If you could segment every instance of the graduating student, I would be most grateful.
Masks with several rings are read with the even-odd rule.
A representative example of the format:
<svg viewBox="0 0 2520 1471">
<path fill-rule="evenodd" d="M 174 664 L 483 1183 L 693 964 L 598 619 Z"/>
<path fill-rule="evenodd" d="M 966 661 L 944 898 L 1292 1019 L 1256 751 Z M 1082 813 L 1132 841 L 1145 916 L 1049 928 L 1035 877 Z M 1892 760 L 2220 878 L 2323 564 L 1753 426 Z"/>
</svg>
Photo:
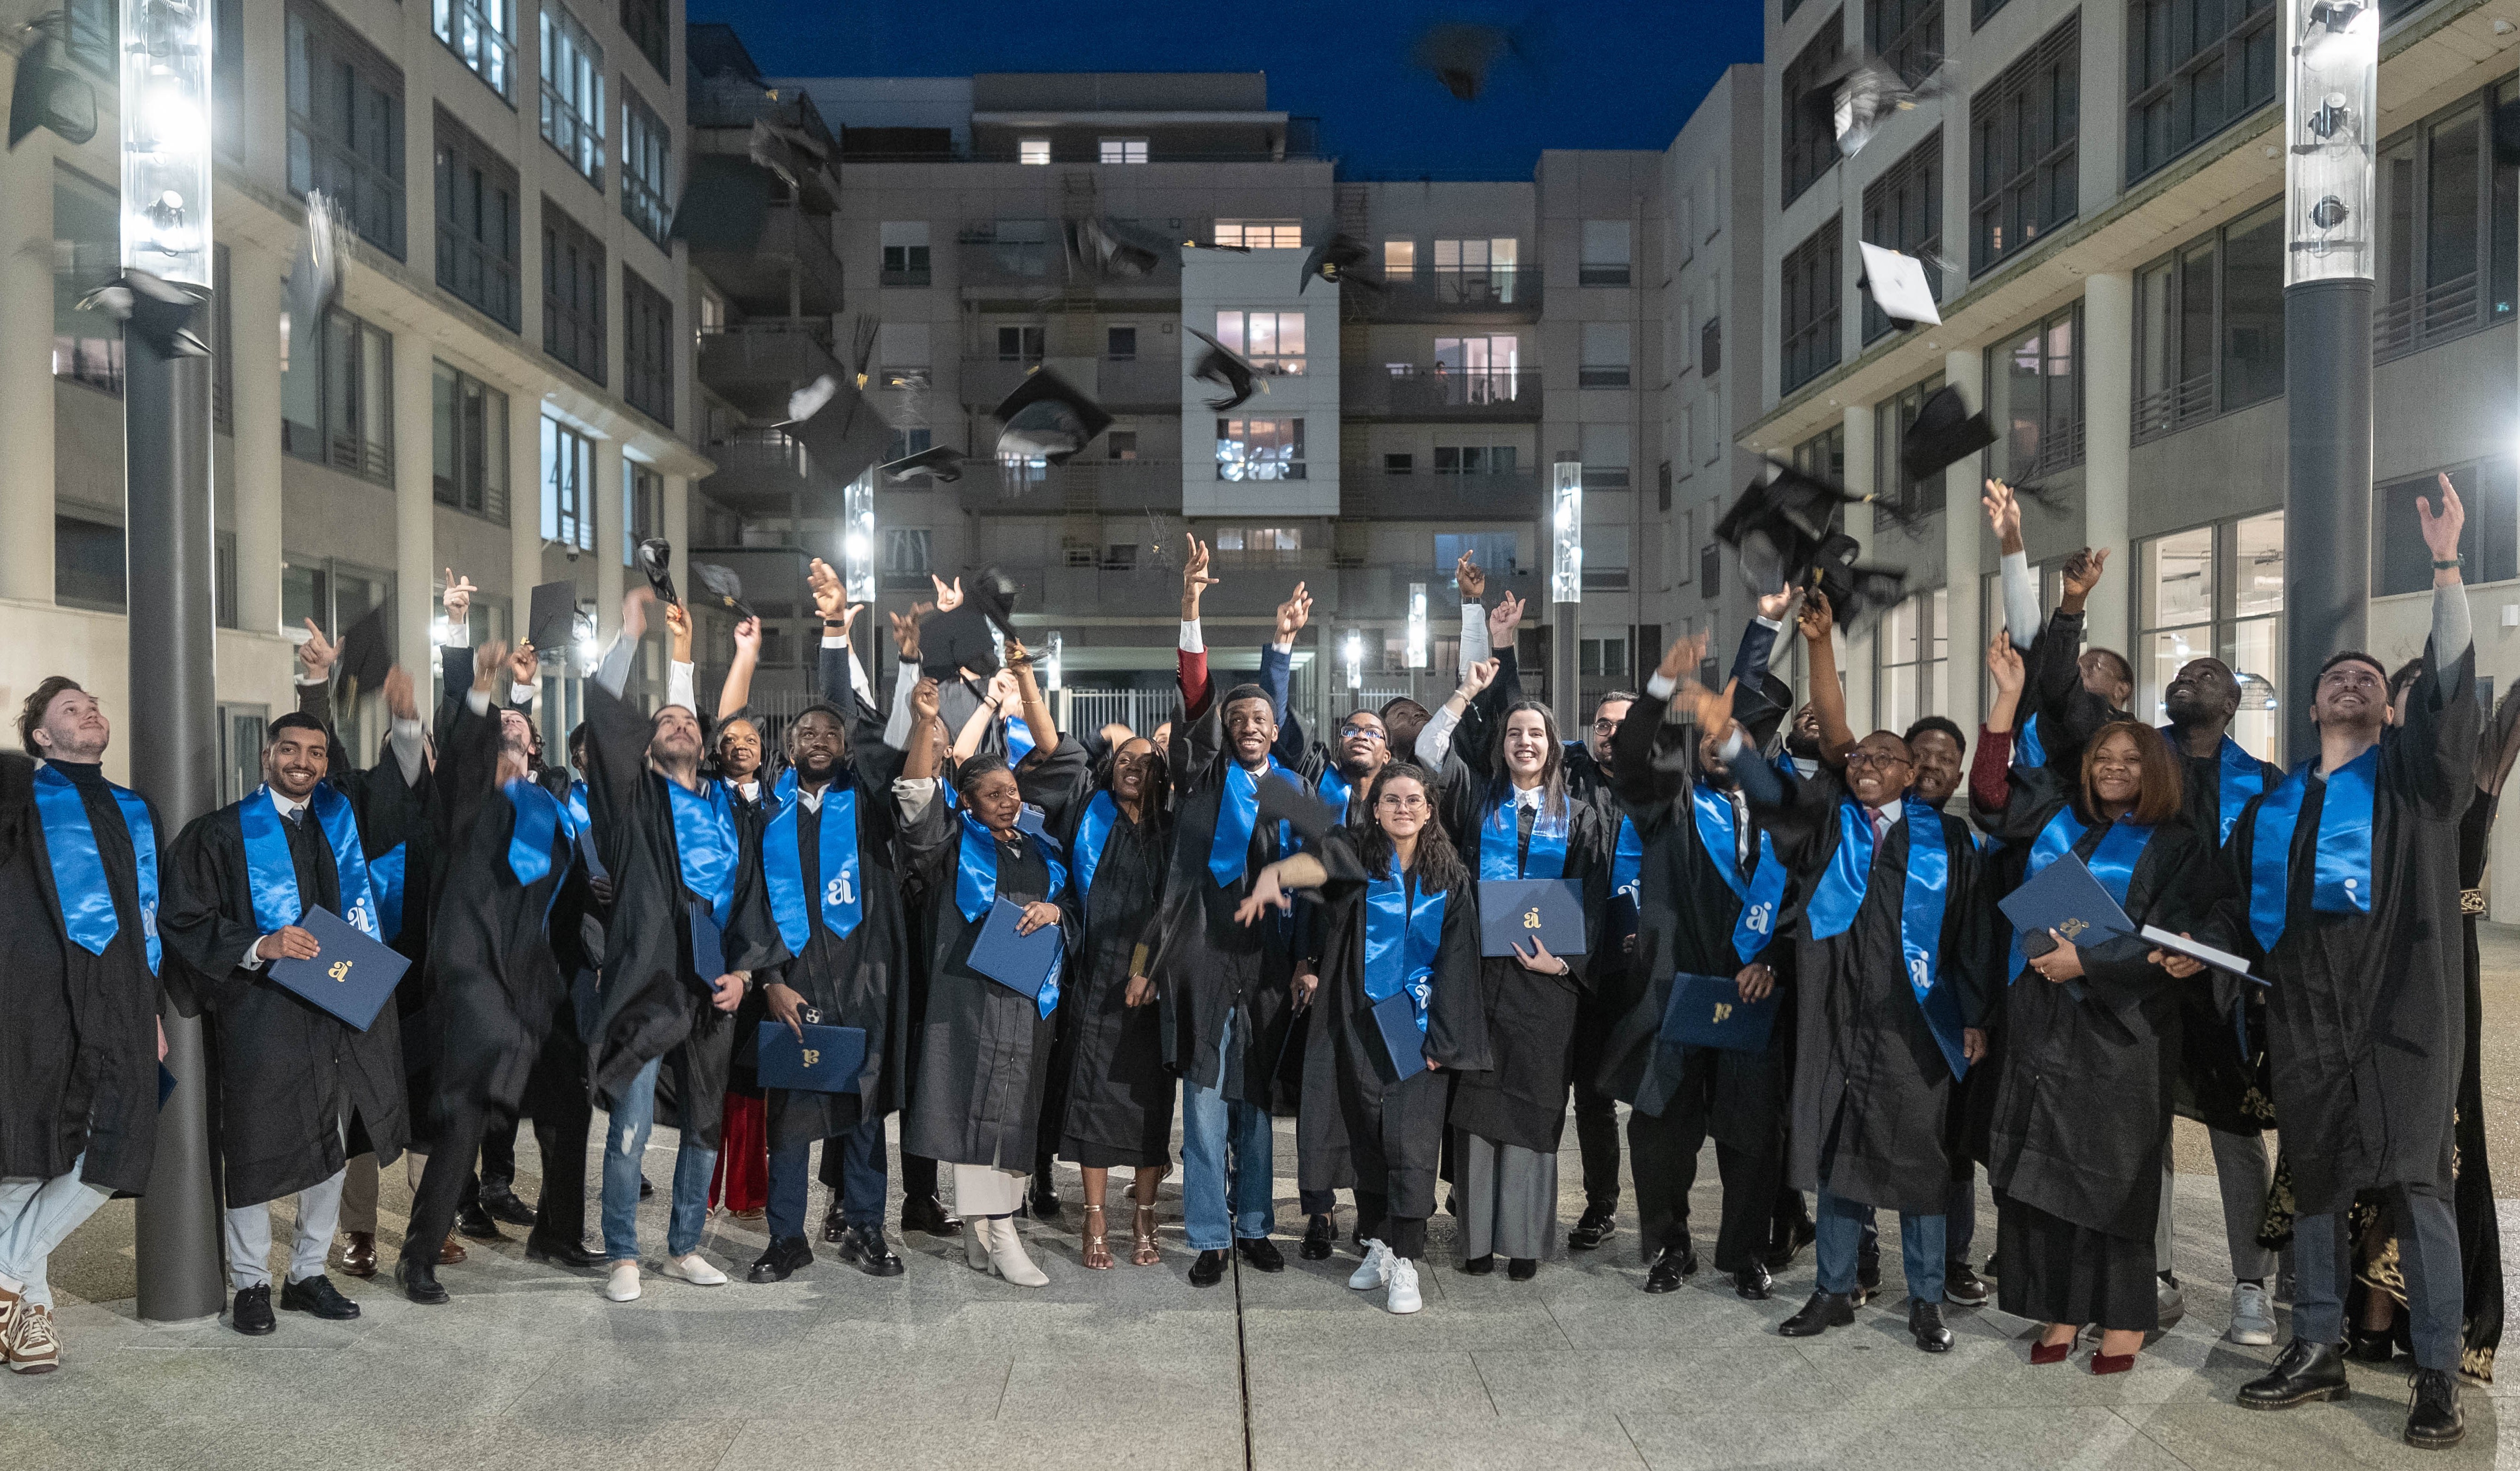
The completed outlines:
<svg viewBox="0 0 2520 1471">
<path fill-rule="evenodd" d="M 749 690 L 758 662 L 762 634 L 758 617 L 744 617 L 733 629 L 735 649 L 717 700 L 710 746 L 715 780 L 726 790 L 742 843 L 754 845 L 793 792 L 793 771 L 780 770 L 766 749 L 761 726 L 749 713 Z M 748 1224 L 764 1222 L 768 1190 L 768 1154 L 765 1096 L 756 1074 L 757 1031 L 765 1013 L 764 991 L 758 984 L 747 992 L 736 1014 L 729 1048 L 730 1063 L 720 1121 L 721 1143 L 707 1196 L 712 1207 L 722 1198 L 731 1219 Z"/>
<path fill-rule="evenodd" d="M 1310 849 L 1263 868 L 1237 911 L 1238 922 L 1259 929 L 1274 925 L 1295 889 L 1318 889 L 1324 907 L 1319 1025 L 1310 1031 L 1303 1077 L 1308 1096 L 1299 1114 L 1306 1187 L 1350 1186 L 1355 1193 L 1367 1257 L 1348 1281 L 1358 1291 L 1386 1286 L 1386 1310 L 1409 1315 L 1423 1307 L 1416 1266 L 1424 1256 L 1445 1130 L 1450 1072 L 1494 1065 L 1481 991 L 1474 881 L 1433 813 L 1432 775 L 1412 763 L 1383 768 L 1371 789 L 1372 825 L 1309 833 Z M 1418 1040 L 1418 1068 L 1405 1078 L 1375 1005 L 1406 995 L 1411 1018 L 1392 1030 Z M 1310 805 L 1288 780 L 1265 783 L 1260 817 L 1304 813 Z"/>
<path fill-rule="evenodd" d="M 808 1022 L 864 1031 L 866 1054 L 854 1091 L 828 1092 L 770 1088 L 764 1091 L 769 1153 L 768 1246 L 746 1273 L 750 1282 L 782 1281 L 813 1259 L 806 1231 L 809 1149 L 819 1140 L 828 1159 L 838 1156 L 832 1211 L 840 1221 L 839 1256 L 873 1276 L 897 1276 L 905 1270 L 881 1231 L 886 1181 L 884 1119 L 898 1104 L 902 1039 L 894 1027 L 911 959 L 887 818 L 890 792 L 849 757 L 849 730 L 864 730 L 847 636 L 859 609 L 847 604 L 838 577 L 818 557 L 809 567 L 811 589 L 823 620 L 819 699 L 788 724 L 793 791 L 767 824 L 759 844 L 763 885 L 785 958 L 766 972 L 764 1027 L 801 1029 Z"/>
<path fill-rule="evenodd" d="M 758 863 L 743 844 L 724 787 L 701 778 L 699 722 L 688 705 L 667 702 L 650 719 L 621 697 L 653 593 L 642 586 L 624 598 L 620 632 L 588 689 L 588 803 L 601 866 L 613 885 L 596 1019 L 590 1034 L 590 1089 L 609 1114 L 601 1202 L 609 1301 L 629 1302 L 642 1293 L 636 1220 L 646 1143 L 654 1120 L 658 1077 L 672 1068 L 680 1134 L 664 1264 L 664 1274 L 700 1286 L 722 1285 L 726 1274 L 698 1254 L 707 1184 L 714 1167 L 736 1008 L 775 941 L 757 880 Z M 719 930 L 721 974 L 698 974 L 694 926 Z"/>
<path fill-rule="evenodd" d="M 292 712 L 272 722 L 261 758 L 265 783 L 241 801 L 190 823 L 171 847 L 160 927 L 211 1020 L 212 1137 L 221 1157 L 233 1329 L 253 1336 L 273 1331 L 270 1201 L 295 1195 L 295 1240 L 279 1306 L 337 1320 L 360 1315 L 324 1273 L 349 1156 L 373 1152 L 382 1165 L 397 1159 L 410 1132 L 398 1010 L 388 1003 L 363 1033 L 270 980 L 264 971 L 275 959 L 315 959 L 321 947 L 301 923 L 308 911 L 321 906 L 382 942 L 383 930 L 352 802 L 327 780 L 330 735 L 310 716 Z M 397 724 L 418 725 L 410 676 L 397 667 L 383 681 L 387 703 Z"/>
<path fill-rule="evenodd" d="M 2468 605 L 2457 548 L 2465 511 L 2446 475 L 2436 502 L 2415 507 L 2435 565 L 2432 632 L 2421 674 L 2407 694 L 2404 725 L 2387 725 L 2386 670 L 2358 650 L 2332 654 L 2310 694 L 2319 748 L 2241 815 L 2225 853 L 2235 895 L 2224 903 L 2223 925 L 2269 982 L 2270 1050 L 2296 1214 L 2293 1339 L 2269 1374 L 2240 1388 L 2240 1404 L 2270 1409 L 2346 1396 L 2343 1309 L 2351 1246 L 2344 1216 L 2358 1190 L 2386 1191 L 2399 1239 L 2416 1362 L 2405 1438 L 2422 1448 L 2452 1446 L 2465 1432 L 2455 1374 L 2461 1359 L 2461 1268 L 2452 1201 L 2455 1106 L 2464 1048 L 2464 990 L 2452 947 L 2459 927 L 2458 823 L 2474 796 L 2479 726 Z"/>
<path fill-rule="evenodd" d="M 1912 1336 L 1925 1352 L 1947 1352 L 1953 1340 L 1942 1319 L 1945 1214 L 1953 1172 L 1947 1129 L 1954 1081 L 1984 1053 L 1981 971 L 1990 941 L 1978 854 L 1966 823 L 1906 796 L 1913 778 L 1913 757 L 1897 735 L 1877 731 L 1844 751 L 1845 769 L 1792 780 L 1728 746 L 1726 760 L 1807 895 L 1796 930 L 1797 1046 L 1790 1108 L 1789 1183 L 1819 1192 L 1820 1289 L 1779 1330 L 1789 1336 L 1811 1336 L 1854 1321 L 1858 1240 L 1874 1208 L 1899 1210 Z M 1841 741 L 1828 600 L 1811 596 L 1802 612 L 1812 682 L 1833 741 Z"/>
<path fill-rule="evenodd" d="M 101 774 L 112 727 L 94 697 L 69 679 L 54 675 L 38 684 L 18 712 L 17 733 L 25 756 L 0 756 L 0 1008 L 12 1040 L 0 1057 L 0 1357 L 15 1373 L 40 1374 L 58 1367 L 61 1350 L 47 1265 L 52 1251 L 117 1191 L 141 1192 L 150 1181 L 158 1109 L 158 1067 L 165 1047 L 158 1022 L 161 951 L 157 915 L 163 868 L 158 817 L 146 800 Z"/>
<path fill-rule="evenodd" d="M 909 613 L 887 613 L 897 649 L 896 686 L 889 713 L 877 723 L 871 705 L 861 709 L 858 732 L 874 724 L 879 733 L 873 737 L 853 733 L 852 759 L 867 770 L 869 780 L 877 789 L 889 792 L 901 772 L 912 730 L 912 693 L 921 675 L 922 647 L 919 619 L 931 605 L 914 602 Z M 934 951 L 935 910 L 917 868 L 903 870 L 903 908 L 910 925 L 910 958 L 903 1011 L 897 1026 L 905 1042 L 896 1095 L 904 1105 L 917 1094 L 921 1049 L 906 1041 L 922 1035 L 929 989 L 929 958 Z M 899 1228 L 933 1235 L 959 1234 L 963 1223 L 941 1202 L 938 1161 L 920 1154 L 905 1141 L 899 1147 L 903 1199 Z M 925 736 L 937 745 L 938 772 L 947 770 L 946 736 L 941 720 Z M 827 1150 L 821 1179 L 837 1192 L 841 1184 L 834 1157 Z M 825 1241 L 837 1242 L 845 1226 L 836 1214 L 826 1216 Z M 897 808 L 884 803 L 884 818 L 897 827 Z M 941 788 L 944 800 L 955 801 L 950 780 Z"/>
<path fill-rule="evenodd" d="M 395 1279 L 414 1303 L 440 1304 L 449 1299 L 434 1273 L 488 1120 L 516 1117 L 533 1073 L 567 1066 L 545 1053 L 577 1046 L 567 988 L 550 932 L 561 895 L 575 875 L 575 824 L 560 801 L 529 777 L 531 724 L 522 713 L 492 705 L 494 685 L 505 679 L 509 650 L 495 640 L 474 650 L 472 683 L 448 731 L 432 784 L 433 820 L 445 862 L 438 876 L 428 966 L 439 1051 L 432 1068 L 435 1117 L 427 1131 L 433 1144 L 416 1197 Z M 578 1266 L 593 1264 L 582 1245 L 583 1197 L 572 1163 L 585 1155 L 586 1116 L 546 1108 L 535 1116 L 547 1185 L 528 1254 Z"/>
<path fill-rule="evenodd" d="M 1638 930 L 1631 963 L 1642 984 L 1608 1039 L 1604 1080 L 1614 1094 L 1634 1104 L 1627 1131 L 1642 1238 L 1650 1263 L 1644 1291 L 1675 1293 L 1699 1267 L 1688 1226 L 1688 1199 L 1704 1139 L 1713 1136 L 1723 1193 L 1715 1261 L 1743 1300 L 1764 1301 L 1770 1296 L 1771 1216 L 1783 1174 L 1783 1100 L 1793 1031 L 1779 1016 L 1764 1049 L 1664 1048 L 1658 1044 L 1676 975 L 1732 976 L 1740 1003 L 1758 1003 L 1777 994 L 1791 948 L 1778 942 L 1789 900 L 1789 875 L 1728 769 L 1714 759 L 1716 736 L 1696 725 L 1695 703 L 1674 699 L 1703 654 L 1703 639 L 1675 640 L 1614 736 L 1614 767 L 1627 820 L 1642 840 Z M 1755 761 L 1783 710 L 1770 707 L 1739 760 Z"/>
<path fill-rule="evenodd" d="M 1155 974 L 1166 1006 L 1167 1058 L 1183 1077 L 1184 1213 L 1190 1245 L 1199 1253 L 1188 1277 L 1198 1288 L 1221 1282 L 1231 1249 L 1262 1272 L 1283 1270 L 1283 1258 L 1274 1243 L 1273 1150 L 1270 1120 L 1274 1076 L 1290 1021 L 1301 931 L 1291 914 L 1247 928 L 1234 917 L 1258 871 L 1292 849 L 1291 829 L 1257 815 L 1259 785 L 1273 772 L 1289 776 L 1270 755 L 1279 734 L 1270 699 L 1259 685 L 1237 686 L 1219 697 L 1211 680 L 1199 619 L 1200 596 L 1211 585 L 1209 551 L 1192 537 L 1184 562 L 1179 680 L 1188 717 L 1171 749 L 1176 835 L 1162 902 Z"/>
</svg>

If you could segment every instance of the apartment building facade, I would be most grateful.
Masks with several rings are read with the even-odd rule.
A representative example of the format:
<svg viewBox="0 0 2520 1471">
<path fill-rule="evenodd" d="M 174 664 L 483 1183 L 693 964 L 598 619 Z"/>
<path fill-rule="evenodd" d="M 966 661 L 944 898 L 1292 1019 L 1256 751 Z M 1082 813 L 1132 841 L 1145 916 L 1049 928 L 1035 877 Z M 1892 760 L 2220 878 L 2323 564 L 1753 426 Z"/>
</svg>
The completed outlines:
<svg viewBox="0 0 2520 1471">
<path fill-rule="evenodd" d="M 614 625 L 630 531 L 677 535 L 692 483 L 711 468 L 692 447 L 687 263 L 668 227 L 688 149 L 679 7 L 666 0 L 223 0 L 214 8 L 217 292 L 203 335 L 212 341 L 218 692 L 229 795 L 251 786 L 262 723 L 293 706 L 292 632 L 310 619 L 334 639 L 381 604 L 398 660 L 428 671 L 446 568 L 480 586 L 471 636 L 515 638 L 532 585 L 576 581 L 589 641 Z M 118 271 L 114 6 L 109 0 L 71 0 L 70 62 L 97 94 L 102 125 L 84 145 L 37 130 L 0 163 L 0 602 L 13 634 L 0 644 L 0 685 L 17 697 L 50 673 L 74 674 L 125 721 L 147 689 L 125 654 L 120 325 L 76 303 Z M 352 233 L 343 299 L 323 323 L 295 324 L 283 371 L 282 295 L 309 193 L 330 193 Z M 575 718 L 575 662 L 551 669 L 543 719 L 555 737 Z M 343 720 L 353 749 L 373 749 L 383 723 L 373 697 Z"/>
</svg>

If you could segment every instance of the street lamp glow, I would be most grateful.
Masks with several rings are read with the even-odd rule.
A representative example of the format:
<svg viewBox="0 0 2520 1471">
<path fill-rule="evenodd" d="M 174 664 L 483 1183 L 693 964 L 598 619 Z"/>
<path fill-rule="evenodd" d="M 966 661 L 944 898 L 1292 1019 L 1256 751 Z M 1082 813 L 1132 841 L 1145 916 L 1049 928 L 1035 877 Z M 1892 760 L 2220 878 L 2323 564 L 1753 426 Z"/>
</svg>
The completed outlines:
<svg viewBox="0 0 2520 1471">
<path fill-rule="evenodd" d="M 2363 0 L 2286 0 L 2286 22 L 2292 41 L 2285 117 L 2287 152 L 2287 286 L 2313 281 L 2369 279 L 2375 274 L 2373 187 L 2380 8 Z"/>
<path fill-rule="evenodd" d="M 1362 690 L 1362 666 L 1363 643 L 1361 631 L 1351 628 L 1344 635 L 1342 643 L 1342 657 L 1346 686 L 1351 691 Z"/>
<path fill-rule="evenodd" d="M 1047 690 L 1061 689 L 1063 649 L 1063 637 L 1059 631 L 1051 631 L 1047 637 L 1046 676 L 1042 687 Z"/>
<path fill-rule="evenodd" d="M 1583 473 L 1580 462 L 1562 461 L 1552 465 L 1551 601 L 1556 603 L 1576 603 L 1581 602 L 1583 550 Z"/>
<path fill-rule="evenodd" d="M 847 602 L 861 605 L 872 604 L 876 598 L 875 554 L 874 470 L 870 468 L 844 486 L 841 545 L 843 577 Z"/>
<path fill-rule="evenodd" d="M 211 7 L 202 0 L 123 0 L 120 6 L 121 262 L 124 267 L 206 290 L 212 286 L 210 85 Z"/>
<path fill-rule="evenodd" d="M 1414 581 L 1410 586 L 1409 607 L 1406 640 L 1406 661 L 1411 669 L 1425 669 L 1429 663 L 1428 642 L 1427 584 Z"/>
</svg>

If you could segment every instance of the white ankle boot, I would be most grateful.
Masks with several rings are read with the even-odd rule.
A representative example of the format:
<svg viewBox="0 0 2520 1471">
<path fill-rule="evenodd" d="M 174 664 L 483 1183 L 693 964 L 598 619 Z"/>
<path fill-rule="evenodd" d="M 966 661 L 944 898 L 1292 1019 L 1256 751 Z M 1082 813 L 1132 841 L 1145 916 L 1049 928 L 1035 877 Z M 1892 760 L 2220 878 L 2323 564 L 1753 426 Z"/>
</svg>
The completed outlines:
<svg viewBox="0 0 2520 1471">
<path fill-rule="evenodd" d="M 964 1220 L 962 1232 L 967 1250 L 967 1261 L 973 1270 L 987 1271 L 991 1266 L 989 1222 L 986 1217 L 974 1216 Z"/>
<path fill-rule="evenodd" d="M 1395 1257 L 1391 1260 L 1386 1310 L 1393 1315 L 1406 1315 L 1418 1313 L 1422 1306 L 1415 1262 Z"/>
<path fill-rule="evenodd" d="M 1030 1259 L 1011 1219 L 983 1220 L 988 1234 L 987 1253 L 991 1269 L 1011 1284 L 1027 1287 L 1042 1287 L 1048 1285 L 1049 1279 Z"/>
<path fill-rule="evenodd" d="M 1386 1285 L 1390 1281 L 1392 1266 L 1395 1259 L 1387 1246 L 1377 1238 L 1365 1241 L 1366 1255 L 1363 1262 L 1348 1280 L 1348 1286 L 1353 1289 L 1363 1291 Z"/>
</svg>

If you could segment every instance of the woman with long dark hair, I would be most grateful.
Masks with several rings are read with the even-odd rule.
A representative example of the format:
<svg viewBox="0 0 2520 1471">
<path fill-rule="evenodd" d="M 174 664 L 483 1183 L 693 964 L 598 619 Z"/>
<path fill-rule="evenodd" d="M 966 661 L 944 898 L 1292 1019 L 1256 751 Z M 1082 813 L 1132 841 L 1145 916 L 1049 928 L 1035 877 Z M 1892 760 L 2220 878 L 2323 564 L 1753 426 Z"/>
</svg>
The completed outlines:
<svg viewBox="0 0 2520 1471">
<path fill-rule="evenodd" d="M 1453 1073 L 1492 1065 L 1481 996 L 1477 918 L 1470 875 L 1433 814 L 1433 778 L 1415 764 L 1385 765 L 1370 789 L 1368 825 L 1310 833 L 1314 848 L 1264 868 L 1235 917 L 1246 925 L 1258 922 L 1298 889 L 1320 889 L 1321 967 L 1303 1072 L 1305 1097 L 1298 1118 L 1303 1189 L 1353 1188 L 1367 1258 L 1348 1281 L 1357 1290 L 1387 1286 L 1387 1311 L 1409 1315 L 1422 1307 L 1416 1267 L 1425 1250 Z M 1283 778 L 1262 783 L 1258 805 L 1264 818 L 1313 812 L 1314 802 Z"/>
</svg>

